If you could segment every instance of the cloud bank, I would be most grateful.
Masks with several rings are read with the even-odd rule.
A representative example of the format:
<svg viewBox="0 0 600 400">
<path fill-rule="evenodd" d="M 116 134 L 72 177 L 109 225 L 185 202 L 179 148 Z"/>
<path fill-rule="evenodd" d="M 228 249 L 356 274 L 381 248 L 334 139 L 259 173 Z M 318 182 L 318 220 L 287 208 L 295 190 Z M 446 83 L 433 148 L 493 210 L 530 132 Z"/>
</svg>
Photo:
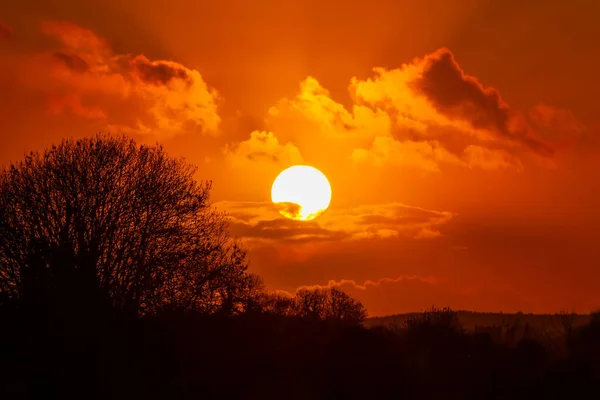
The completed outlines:
<svg viewBox="0 0 600 400">
<path fill-rule="evenodd" d="M 43 35 L 53 39 L 55 44 L 51 50 L 32 56 L 27 66 L 21 69 L 22 79 L 28 84 L 43 91 L 48 99 L 48 111 L 53 114 L 67 113 L 102 123 L 110 131 L 154 136 L 165 139 L 180 134 L 194 132 L 209 134 L 218 134 L 221 119 L 217 111 L 218 95 L 216 90 L 208 86 L 198 71 L 169 60 L 151 60 L 142 55 L 115 54 L 108 42 L 91 31 L 67 22 L 45 21 L 41 28 Z"/>
</svg>

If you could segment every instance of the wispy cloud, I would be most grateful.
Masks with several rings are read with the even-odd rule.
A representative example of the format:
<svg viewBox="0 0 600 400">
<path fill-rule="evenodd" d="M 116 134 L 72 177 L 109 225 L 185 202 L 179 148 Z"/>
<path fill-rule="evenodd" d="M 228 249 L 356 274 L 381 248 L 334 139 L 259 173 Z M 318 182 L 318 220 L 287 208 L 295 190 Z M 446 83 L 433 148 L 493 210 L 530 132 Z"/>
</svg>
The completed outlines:
<svg viewBox="0 0 600 400">
<path fill-rule="evenodd" d="M 286 242 L 300 242 L 342 240 L 361 240 L 379 238 L 402 238 L 423 239 L 436 237 L 441 235 L 439 228 L 453 218 L 454 214 L 450 212 L 429 210 L 397 203 L 358 206 L 353 208 L 329 210 L 316 220 L 310 221 L 298 221 L 287 219 L 279 215 L 275 206 L 270 203 L 245 202 L 247 203 L 224 201 L 216 203 L 216 207 L 229 213 L 231 220 L 231 229 L 234 234 L 254 244 L 271 241 Z"/>
</svg>

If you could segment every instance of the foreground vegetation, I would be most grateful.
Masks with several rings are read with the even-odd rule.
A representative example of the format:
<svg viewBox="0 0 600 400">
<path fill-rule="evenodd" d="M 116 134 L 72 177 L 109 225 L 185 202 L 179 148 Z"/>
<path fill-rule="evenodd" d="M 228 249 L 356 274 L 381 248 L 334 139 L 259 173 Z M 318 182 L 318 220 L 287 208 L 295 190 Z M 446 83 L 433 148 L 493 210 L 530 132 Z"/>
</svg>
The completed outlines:
<svg viewBox="0 0 600 400">
<path fill-rule="evenodd" d="M 259 277 L 249 273 L 244 249 L 228 233 L 227 218 L 209 205 L 210 183 L 193 180 L 194 169 L 183 161 L 170 158 L 158 147 L 139 146 L 125 138 L 99 136 L 76 141 L 67 140 L 41 154 L 34 153 L 0 173 L 0 398 L 53 398 L 118 399 L 177 398 L 270 399 L 372 398 L 461 399 L 572 398 L 595 392 L 600 379 L 600 317 L 592 316 L 584 325 L 567 324 L 571 317 L 564 315 L 563 333 L 546 342 L 532 328 L 518 331 L 509 327 L 500 338 L 492 331 L 463 329 L 458 314 L 449 309 L 433 309 L 387 325 L 364 327 L 366 312 L 362 304 L 339 289 L 300 291 L 292 298 L 267 292 Z"/>
<path fill-rule="evenodd" d="M 14 310 L 3 308 L 1 318 L 3 328 L 0 334 L 0 391 L 2 398 L 166 398 L 277 399 L 283 397 L 294 399 L 319 399 L 324 398 L 483 399 L 590 398 L 600 382 L 600 318 L 592 318 L 590 324 L 575 330 L 569 339 L 564 337 L 567 353 L 557 353 L 542 343 L 526 336 L 520 338 L 512 345 L 494 342 L 488 333 L 465 333 L 450 310 L 429 311 L 394 329 L 385 327 L 367 328 L 359 325 L 299 316 L 285 316 L 269 312 L 250 312 L 228 317 L 185 312 L 139 317 L 109 311 L 60 321 L 32 319 Z"/>
<path fill-rule="evenodd" d="M 562 337 L 567 336 L 574 330 L 589 324 L 592 317 L 590 314 L 579 314 L 573 311 L 563 311 L 551 314 L 505 313 L 478 312 L 458 310 L 456 314 L 460 324 L 466 332 L 486 332 L 497 342 L 502 342 L 509 345 L 514 343 L 524 336 L 543 342 L 550 346 L 560 346 Z M 393 328 L 403 324 L 408 320 L 420 314 L 418 313 L 407 313 L 388 316 L 372 317 L 365 320 L 364 325 L 368 328 L 382 326 Z"/>
</svg>

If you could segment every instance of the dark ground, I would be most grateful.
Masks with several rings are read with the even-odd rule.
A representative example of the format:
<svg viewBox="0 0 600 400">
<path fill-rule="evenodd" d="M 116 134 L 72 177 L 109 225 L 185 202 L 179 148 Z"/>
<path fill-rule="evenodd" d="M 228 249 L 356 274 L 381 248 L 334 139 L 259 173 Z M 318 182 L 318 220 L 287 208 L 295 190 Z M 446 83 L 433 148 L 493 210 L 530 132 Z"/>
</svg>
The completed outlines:
<svg viewBox="0 0 600 400">
<path fill-rule="evenodd" d="M 511 343 L 496 340 L 487 332 L 465 332 L 448 321 L 424 318 L 396 328 L 352 326 L 344 324 L 265 314 L 250 314 L 226 318 L 184 314 L 145 318 L 135 318 L 111 312 L 65 318 L 34 318 L 21 311 L 4 308 L 1 316 L 0 345 L 0 397 L 5 399 L 50 398 L 107 399 L 143 399 L 154 398 L 183 399 L 370 399 L 375 398 L 424 399 L 476 399 L 597 398 L 600 379 L 600 319 L 596 318 L 565 336 L 546 341 L 530 333 L 522 334 Z"/>
</svg>

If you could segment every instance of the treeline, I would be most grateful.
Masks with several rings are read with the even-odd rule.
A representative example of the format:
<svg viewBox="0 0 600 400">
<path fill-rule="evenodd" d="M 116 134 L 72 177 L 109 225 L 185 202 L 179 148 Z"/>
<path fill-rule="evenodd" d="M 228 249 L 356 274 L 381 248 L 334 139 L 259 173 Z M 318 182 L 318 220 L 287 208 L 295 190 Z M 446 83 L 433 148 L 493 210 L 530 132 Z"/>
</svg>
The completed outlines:
<svg viewBox="0 0 600 400">
<path fill-rule="evenodd" d="M 129 399 L 133 398 L 208 399 L 276 399 L 283 396 L 293 399 L 330 399 L 398 398 L 407 399 L 534 399 L 595 398 L 600 380 L 600 317 L 594 316 L 588 325 L 575 329 L 565 340 L 567 352 L 557 353 L 534 338 L 522 336 L 511 345 L 496 341 L 486 332 L 465 332 L 452 309 L 432 310 L 420 314 L 398 326 L 369 328 L 332 319 L 306 318 L 298 315 L 286 316 L 270 311 L 254 311 L 233 316 L 207 315 L 191 311 L 167 312 L 139 317 L 117 312 L 97 314 L 91 319 L 71 318 L 42 326 L 38 320 L 27 319 L 14 310 L 2 306 L 0 341 L 0 386 L 2 398 L 44 398 Z"/>
<path fill-rule="evenodd" d="M 498 313 L 492 313 L 465 311 L 456 311 L 461 326 L 467 331 L 477 333 L 487 333 L 494 342 L 503 344 L 507 346 L 512 346 L 524 337 L 538 341 L 555 353 L 567 352 L 565 337 L 570 337 L 573 332 L 589 324 L 595 314 L 578 314 L 573 311 L 563 311 L 552 314 Z M 381 326 L 394 327 L 401 326 L 409 319 L 414 317 L 420 313 L 409 313 L 389 316 L 368 318 L 363 324 L 367 327 L 374 327 Z"/>
</svg>

